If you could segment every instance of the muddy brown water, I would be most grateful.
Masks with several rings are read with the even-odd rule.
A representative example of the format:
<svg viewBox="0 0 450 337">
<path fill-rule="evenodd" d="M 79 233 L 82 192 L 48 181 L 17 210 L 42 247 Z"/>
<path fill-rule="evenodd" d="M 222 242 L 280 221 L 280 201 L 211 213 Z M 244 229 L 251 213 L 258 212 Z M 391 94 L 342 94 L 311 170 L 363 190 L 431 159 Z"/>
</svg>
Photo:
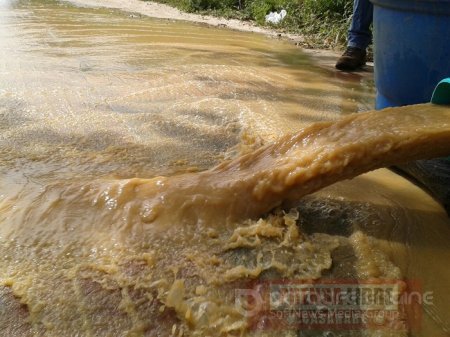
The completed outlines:
<svg viewBox="0 0 450 337">
<path fill-rule="evenodd" d="M 345 76 L 326 70 L 289 44 L 259 36 L 180 22 L 155 20 L 104 9 L 78 8 L 61 1 L 0 1 L 0 326 L 3 336 L 215 336 L 219 335 L 354 336 L 447 336 L 450 332 L 450 269 L 450 221 L 440 206 L 421 189 L 384 168 L 328 187 L 301 199 L 294 194 L 285 210 L 272 211 L 258 220 L 257 214 L 280 204 L 281 196 L 252 212 L 245 206 L 232 221 L 223 221 L 229 213 L 218 201 L 215 217 L 200 217 L 185 204 L 188 198 L 172 193 L 172 208 L 162 230 L 154 230 L 156 204 L 151 201 L 147 186 L 164 187 L 190 171 L 202 171 L 315 123 L 332 121 L 350 113 L 372 109 L 373 85 L 369 78 L 357 75 Z M 248 287 L 248 282 L 283 279 L 294 282 L 322 278 L 342 280 L 412 280 L 434 296 L 431 304 L 424 304 L 416 319 L 421 323 L 407 331 L 397 328 L 340 330 L 295 328 L 288 324 L 281 330 L 252 330 L 246 317 L 235 306 L 234 290 Z M 262 181 L 254 195 L 285 193 L 272 180 Z M 227 186 L 226 163 L 205 186 Z M 442 121 L 435 117 L 432 132 L 444 127 L 448 112 L 440 109 Z M 226 192 L 226 197 L 241 206 L 247 198 Z M 398 126 L 400 140 L 415 134 Z M 298 155 L 294 152 L 278 165 L 289 165 Z M 289 170 L 294 173 L 285 182 L 302 178 L 302 171 Z M 191 193 L 189 200 L 204 204 L 198 193 Z M 390 148 L 382 141 L 377 148 L 382 153 Z M 372 135 L 357 127 L 362 139 Z M 373 123 L 382 131 L 384 119 Z M 420 121 L 420 111 L 412 121 Z"/>
</svg>

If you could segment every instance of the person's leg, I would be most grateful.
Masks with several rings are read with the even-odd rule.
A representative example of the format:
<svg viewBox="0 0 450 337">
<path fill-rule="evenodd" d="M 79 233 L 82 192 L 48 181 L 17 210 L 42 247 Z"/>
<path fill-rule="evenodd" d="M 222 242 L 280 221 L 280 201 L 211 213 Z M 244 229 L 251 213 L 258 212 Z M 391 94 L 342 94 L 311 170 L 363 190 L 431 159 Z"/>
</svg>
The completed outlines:
<svg viewBox="0 0 450 337">
<path fill-rule="evenodd" d="M 348 32 L 348 46 L 365 50 L 369 45 L 372 41 L 372 34 L 370 28 L 373 18 L 373 7 L 372 3 L 368 0 L 354 0 L 353 16 L 350 28 Z"/>
<path fill-rule="evenodd" d="M 372 40 L 372 34 L 370 28 L 373 17 L 373 4 L 368 0 L 354 0 L 353 15 L 351 25 L 348 34 L 348 46 L 345 52 L 338 60 L 335 67 L 340 70 L 351 71 L 355 70 L 364 65 L 366 61 L 366 49 Z"/>
</svg>

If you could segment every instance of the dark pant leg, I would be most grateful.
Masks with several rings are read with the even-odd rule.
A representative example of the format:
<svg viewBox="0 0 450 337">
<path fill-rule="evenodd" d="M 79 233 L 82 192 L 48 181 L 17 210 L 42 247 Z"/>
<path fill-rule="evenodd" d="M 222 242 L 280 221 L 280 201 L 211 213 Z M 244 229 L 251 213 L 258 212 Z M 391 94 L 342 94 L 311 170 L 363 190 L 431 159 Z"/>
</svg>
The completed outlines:
<svg viewBox="0 0 450 337">
<path fill-rule="evenodd" d="M 372 23 L 373 17 L 373 7 L 372 3 L 368 0 L 354 0 L 353 14 L 352 21 L 350 28 L 348 32 L 348 46 L 362 49 L 366 49 L 372 40 L 372 35 L 370 27 Z"/>
</svg>

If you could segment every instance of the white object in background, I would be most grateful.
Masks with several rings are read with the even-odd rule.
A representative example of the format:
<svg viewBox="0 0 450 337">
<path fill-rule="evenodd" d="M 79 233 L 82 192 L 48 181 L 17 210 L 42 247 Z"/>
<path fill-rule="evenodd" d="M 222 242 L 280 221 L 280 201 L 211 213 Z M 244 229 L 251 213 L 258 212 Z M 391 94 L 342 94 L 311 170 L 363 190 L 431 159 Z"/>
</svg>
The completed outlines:
<svg viewBox="0 0 450 337">
<path fill-rule="evenodd" d="M 265 17 L 265 21 L 268 23 L 278 24 L 279 23 L 284 19 L 287 14 L 286 9 L 285 11 L 284 9 L 280 11 L 280 13 L 275 12 L 271 12 L 267 15 Z"/>
</svg>

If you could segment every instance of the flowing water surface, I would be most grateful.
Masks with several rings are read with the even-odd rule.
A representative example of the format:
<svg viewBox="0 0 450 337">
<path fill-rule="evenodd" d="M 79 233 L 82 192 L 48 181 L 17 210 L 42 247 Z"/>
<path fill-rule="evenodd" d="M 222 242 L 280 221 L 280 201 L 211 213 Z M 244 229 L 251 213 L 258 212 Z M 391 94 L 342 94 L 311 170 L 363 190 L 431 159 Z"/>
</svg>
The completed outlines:
<svg viewBox="0 0 450 337">
<path fill-rule="evenodd" d="M 331 336 L 448 336 L 450 332 L 450 269 L 450 221 L 440 206 L 426 192 L 384 168 L 331 186 L 264 217 L 231 222 L 210 218 L 192 225 L 173 223 L 162 231 L 152 228 L 153 212 L 144 213 L 133 201 L 151 178 L 203 170 L 316 122 L 335 120 L 346 114 L 372 109 L 373 83 L 365 76 L 340 74 L 321 67 L 293 45 L 254 34 L 242 33 L 200 25 L 145 18 L 108 9 L 79 8 L 65 2 L 36 0 L 0 0 L 0 326 L 4 336 L 237 336 L 242 335 Z M 396 328 L 328 331 L 287 325 L 282 330 L 265 327 L 255 331 L 234 304 L 235 290 L 249 287 L 248 283 L 274 279 L 297 281 L 321 278 L 337 280 L 409 280 L 433 294 L 433 304 L 424 304 L 419 312 L 411 314 L 420 324 L 408 331 Z M 186 205 L 173 204 L 174 214 Z M 190 221 L 196 217 L 188 212 L 182 218 Z M 156 208 L 144 202 L 144 211 Z M 164 185 L 164 178 L 152 180 Z"/>
</svg>

